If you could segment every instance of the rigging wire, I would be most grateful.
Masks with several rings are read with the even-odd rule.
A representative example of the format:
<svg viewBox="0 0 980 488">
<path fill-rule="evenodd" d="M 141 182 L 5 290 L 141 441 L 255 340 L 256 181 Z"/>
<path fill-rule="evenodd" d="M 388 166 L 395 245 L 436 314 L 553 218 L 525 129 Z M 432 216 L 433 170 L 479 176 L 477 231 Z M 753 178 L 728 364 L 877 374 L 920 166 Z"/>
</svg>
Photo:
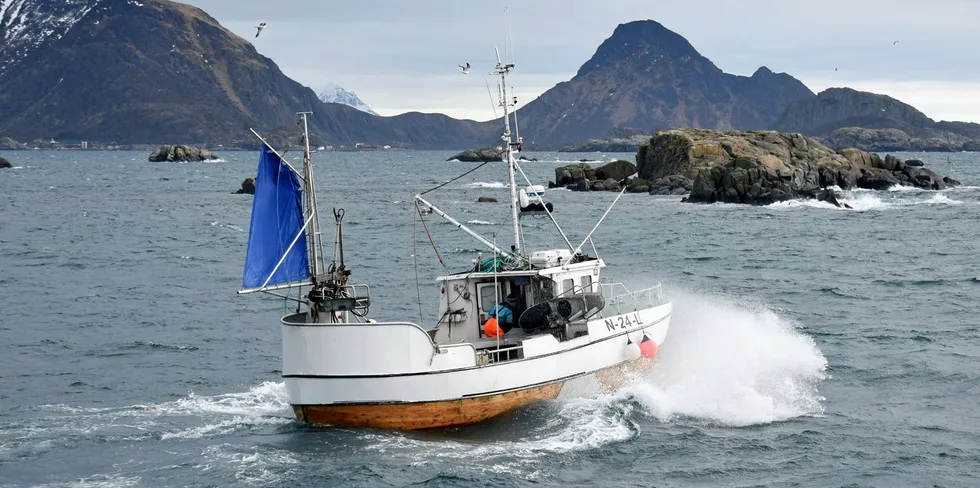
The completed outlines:
<svg viewBox="0 0 980 488">
<path fill-rule="evenodd" d="M 440 188 L 448 184 L 458 180 L 467 175 L 477 170 L 490 163 L 496 161 L 486 161 L 474 168 L 452 179 L 445 182 L 434 187 L 419 193 L 419 195 L 423 195 Z"/>
<path fill-rule="evenodd" d="M 508 9 L 505 6 L 504 10 L 505 24 L 505 57 L 509 58 L 509 64 L 516 64 L 514 53 L 512 31 L 509 19 Z"/>
<path fill-rule="evenodd" d="M 420 320 L 419 325 L 424 328 L 421 296 L 419 275 L 418 270 L 417 247 L 417 242 L 416 223 L 415 216 L 416 212 L 412 212 L 413 245 L 412 253 L 415 271 L 416 291 L 417 289 L 418 305 Z M 418 204 L 414 205 L 418 210 Z"/>
<path fill-rule="evenodd" d="M 554 225 L 565 242 L 568 246 L 570 250 L 574 252 L 574 248 L 564 232 L 553 215 L 548 209 L 545 204 L 544 210 L 547 215 Z M 533 186 L 530 180 L 519 164 L 515 162 L 515 166 L 529 186 Z"/>
<path fill-rule="evenodd" d="M 489 83 L 486 76 L 484 76 L 485 84 L 487 88 L 488 92 L 488 97 L 489 97 L 492 109 L 494 115 L 494 119 L 498 118 L 497 117 L 496 108 L 491 90 L 490 91 Z"/>
<path fill-rule="evenodd" d="M 439 252 L 425 221 L 420 208 L 416 201 L 416 208 L 418 212 L 420 222 L 421 222 L 423 227 L 435 253 L 438 260 L 445 270 L 449 271 L 448 270 Z M 413 223 L 414 221 L 414 215 L 413 217 Z"/>
</svg>

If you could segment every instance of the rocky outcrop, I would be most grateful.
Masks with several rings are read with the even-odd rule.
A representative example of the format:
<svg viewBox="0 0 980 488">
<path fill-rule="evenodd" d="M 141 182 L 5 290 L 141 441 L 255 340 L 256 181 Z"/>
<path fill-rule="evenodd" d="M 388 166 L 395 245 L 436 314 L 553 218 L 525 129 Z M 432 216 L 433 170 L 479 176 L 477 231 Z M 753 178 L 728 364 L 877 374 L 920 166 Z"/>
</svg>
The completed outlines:
<svg viewBox="0 0 980 488">
<path fill-rule="evenodd" d="M 616 160 L 595 168 L 595 174 L 596 178 L 601 180 L 612 179 L 617 181 L 621 181 L 637 173 L 637 166 L 627 161 L 621 160 Z"/>
<path fill-rule="evenodd" d="M 652 195 L 683 195 L 689 193 L 693 188 L 694 183 L 692 179 L 679 175 L 673 175 L 661 178 L 653 182 L 649 186 L 649 193 Z"/>
<path fill-rule="evenodd" d="M 1 157 L 0 158 L 0 168 L 12 168 L 13 166 L 12 164 L 7 161 L 7 160 Z"/>
<path fill-rule="evenodd" d="M 256 181 L 254 178 L 246 178 L 242 183 L 240 189 L 234 193 L 239 194 L 247 194 L 254 195 L 255 191 L 255 187 Z"/>
<path fill-rule="evenodd" d="M 634 166 L 626 161 L 615 161 L 596 168 L 584 162 L 555 168 L 556 181 L 549 183 L 549 187 L 563 187 L 575 191 L 621 191 L 625 185 L 629 190 L 632 180 L 626 177 L 636 172 Z"/>
<path fill-rule="evenodd" d="M 555 168 L 555 173 L 556 177 L 554 187 L 568 187 L 571 185 L 577 185 L 583 181 L 591 181 L 596 179 L 595 169 L 587 163 L 579 163 Z"/>
<path fill-rule="evenodd" d="M 466 150 L 448 158 L 447 161 L 475 162 L 501 161 L 503 152 L 502 149 L 491 147 L 485 147 L 485 148 Z"/>
<path fill-rule="evenodd" d="M 837 198 L 823 190 L 829 187 L 883 189 L 896 185 L 906 185 L 929 189 L 942 189 L 960 182 L 939 176 L 930 170 L 906 165 L 903 161 L 892 156 L 881 157 L 855 148 L 836 152 L 815 140 L 801 135 L 765 131 L 725 132 L 695 129 L 681 129 L 661 133 L 636 153 L 640 177 L 662 183 L 673 191 L 677 188 L 676 182 L 693 175 L 690 195 L 685 201 L 710 203 L 717 202 L 757 204 L 768 204 L 789 199 L 812 198 L 833 201 Z"/>
<path fill-rule="evenodd" d="M 208 150 L 182 145 L 164 145 L 159 147 L 147 158 L 151 162 L 195 162 L 219 159 Z"/>
</svg>

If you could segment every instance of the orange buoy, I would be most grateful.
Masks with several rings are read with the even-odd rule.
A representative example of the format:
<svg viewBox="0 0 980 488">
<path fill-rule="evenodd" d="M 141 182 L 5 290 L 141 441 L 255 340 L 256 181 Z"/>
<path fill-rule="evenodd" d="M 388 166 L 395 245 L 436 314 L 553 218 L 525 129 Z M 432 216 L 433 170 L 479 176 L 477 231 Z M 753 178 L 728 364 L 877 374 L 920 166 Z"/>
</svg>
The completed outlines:
<svg viewBox="0 0 980 488">
<path fill-rule="evenodd" d="M 645 334 L 643 338 L 639 344 L 639 348 L 642 356 L 649 359 L 655 357 L 658 351 L 657 344 Z"/>
<path fill-rule="evenodd" d="M 500 337 L 504 336 L 504 331 L 499 327 L 497 319 L 494 317 L 492 317 L 484 323 L 484 336 L 491 338 L 496 337 Z"/>
</svg>

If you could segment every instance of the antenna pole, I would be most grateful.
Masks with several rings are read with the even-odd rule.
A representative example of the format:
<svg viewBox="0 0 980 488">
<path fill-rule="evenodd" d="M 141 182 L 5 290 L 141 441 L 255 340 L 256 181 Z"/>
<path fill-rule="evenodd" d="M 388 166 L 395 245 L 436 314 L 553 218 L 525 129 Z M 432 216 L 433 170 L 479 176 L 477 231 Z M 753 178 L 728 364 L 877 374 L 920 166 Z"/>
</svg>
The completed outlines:
<svg viewBox="0 0 980 488">
<path fill-rule="evenodd" d="M 520 253 L 522 249 L 519 216 L 519 202 L 516 183 L 514 150 L 520 143 L 519 139 L 517 143 L 513 142 L 510 124 L 508 107 L 514 106 L 507 95 L 506 77 L 515 66 L 511 63 L 500 62 L 499 51 L 495 48 L 498 61 L 492 74 L 500 76 L 499 84 L 501 92 L 500 104 L 503 109 L 504 131 L 502 139 L 505 145 L 503 156 L 503 161 L 507 163 L 508 169 L 511 199 L 511 216 L 513 221 L 514 247 L 515 251 Z"/>
<path fill-rule="evenodd" d="M 298 113 L 301 118 L 303 132 L 304 154 L 304 168 L 305 196 L 308 220 L 310 218 L 310 230 L 308 234 L 308 251 L 311 270 L 311 282 L 316 285 L 322 267 L 319 260 L 323 257 L 318 246 L 322 245 L 320 239 L 320 231 L 316 198 L 316 193 L 311 161 L 307 118 L 310 112 L 302 112 Z"/>
</svg>

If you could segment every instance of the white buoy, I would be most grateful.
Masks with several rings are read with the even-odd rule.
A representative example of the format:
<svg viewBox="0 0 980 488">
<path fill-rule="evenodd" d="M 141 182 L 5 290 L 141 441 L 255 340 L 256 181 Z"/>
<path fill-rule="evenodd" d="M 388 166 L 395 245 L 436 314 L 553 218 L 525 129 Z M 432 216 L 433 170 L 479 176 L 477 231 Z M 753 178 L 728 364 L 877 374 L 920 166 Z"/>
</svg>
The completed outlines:
<svg viewBox="0 0 980 488">
<path fill-rule="evenodd" d="M 628 343 L 625 348 L 624 352 L 626 359 L 631 361 L 641 358 L 641 350 L 638 344 L 628 340 Z"/>
</svg>

